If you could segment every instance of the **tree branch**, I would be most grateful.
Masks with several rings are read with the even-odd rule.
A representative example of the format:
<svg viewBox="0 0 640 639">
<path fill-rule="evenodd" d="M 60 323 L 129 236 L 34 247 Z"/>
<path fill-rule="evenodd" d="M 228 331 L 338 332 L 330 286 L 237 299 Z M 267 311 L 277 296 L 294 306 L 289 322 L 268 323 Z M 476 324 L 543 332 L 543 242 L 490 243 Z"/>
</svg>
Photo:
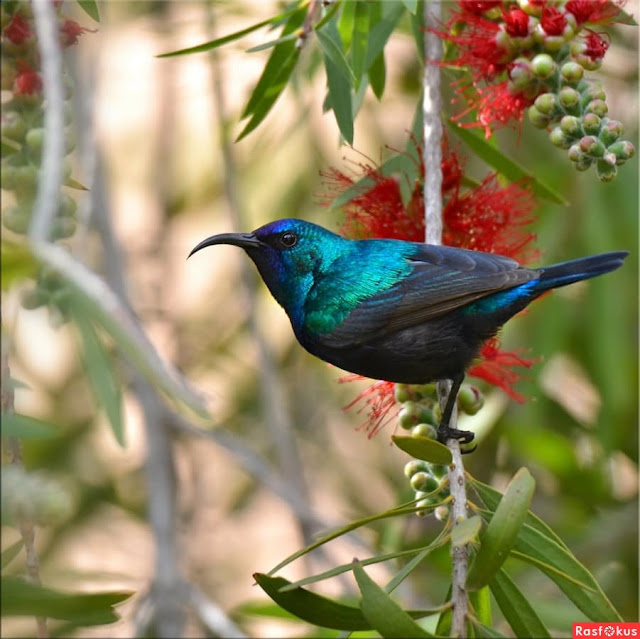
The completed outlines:
<svg viewBox="0 0 640 639">
<path fill-rule="evenodd" d="M 425 53 L 423 112 L 424 125 L 423 144 L 423 156 L 425 168 L 425 184 L 424 189 L 426 242 L 432 244 L 442 244 L 442 144 L 443 130 L 441 118 L 442 104 L 440 67 L 438 63 L 442 56 L 442 44 L 440 38 L 428 30 L 439 26 L 442 16 L 442 6 L 440 0 L 429 0 L 424 4 L 424 19 L 425 33 L 424 37 Z M 465 588 L 468 560 L 468 550 L 466 546 L 452 546 L 452 599 L 453 605 L 451 631 L 451 635 L 461 637 L 466 635 L 466 617 L 468 606 Z M 454 526 L 466 518 L 466 488 L 462 458 L 458 440 L 450 439 L 446 442 L 452 454 L 452 462 L 448 471 L 451 494 L 453 498 L 451 515 Z M 451 381 L 441 380 L 437 386 L 440 405 L 443 409 L 451 389 Z M 457 422 L 457 408 L 455 404 L 449 425 L 454 429 Z"/>
</svg>

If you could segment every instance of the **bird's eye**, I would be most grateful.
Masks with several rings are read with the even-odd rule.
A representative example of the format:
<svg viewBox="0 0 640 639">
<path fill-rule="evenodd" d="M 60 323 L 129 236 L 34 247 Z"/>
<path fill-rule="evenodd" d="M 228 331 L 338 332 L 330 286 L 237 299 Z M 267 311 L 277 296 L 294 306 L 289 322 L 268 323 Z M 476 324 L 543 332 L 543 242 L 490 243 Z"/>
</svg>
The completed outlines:
<svg viewBox="0 0 640 639">
<path fill-rule="evenodd" d="M 296 244 L 298 240 L 298 236 L 292 232 L 284 232 L 280 237 L 280 241 L 283 246 L 287 248 L 291 248 Z"/>
</svg>

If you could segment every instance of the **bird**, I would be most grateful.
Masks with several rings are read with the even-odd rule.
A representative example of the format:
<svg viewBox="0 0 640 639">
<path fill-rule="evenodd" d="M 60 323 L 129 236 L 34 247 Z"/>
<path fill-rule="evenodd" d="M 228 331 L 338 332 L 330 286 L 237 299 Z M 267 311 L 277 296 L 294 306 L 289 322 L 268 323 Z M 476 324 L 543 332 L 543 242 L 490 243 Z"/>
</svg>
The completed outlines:
<svg viewBox="0 0 640 639">
<path fill-rule="evenodd" d="M 297 340 L 309 353 L 344 370 L 366 377 L 395 383 L 420 384 L 451 379 L 451 385 L 437 431 L 437 439 L 444 443 L 455 438 L 465 445 L 473 440 L 474 432 L 460 430 L 450 425 L 452 411 L 467 369 L 477 356 L 484 342 L 495 335 L 504 323 L 548 290 L 604 274 L 620 267 L 629 252 L 618 251 L 603 253 L 538 268 L 526 268 L 511 258 L 496 254 L 446 246 L 392 239 L 348 239 L 315 224 L 299 219 L 287 218 L 271 222 L 249 233 L 222 233 L 206 238 L 194 247 L 189 257 L 206 247 L 223 244 L 238 246 L 247 253 L 274 298 L 286 312 Z"/>
</svg>

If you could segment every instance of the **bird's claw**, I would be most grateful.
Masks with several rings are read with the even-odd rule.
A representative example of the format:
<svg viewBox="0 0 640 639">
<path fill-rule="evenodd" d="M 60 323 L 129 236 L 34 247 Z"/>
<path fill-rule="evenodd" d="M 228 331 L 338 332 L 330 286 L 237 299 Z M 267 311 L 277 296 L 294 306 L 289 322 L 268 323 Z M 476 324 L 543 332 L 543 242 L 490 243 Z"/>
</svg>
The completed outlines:
<svg viewBox="0 0 640 639">
<path fill-rule="evenodd" d="M 462 444 L 467 444 L 473 441 L 475 434 L 470 431 L 464 431 L 441 425 L 438 429 L 438 435 L 437 439 L 442 443 L 446 443 L 447 440 L 452 438 L 457 440 Z M 472 449 L 464 452 L 467 453 L 473 452 L 476 447 Z"/>
</svg>

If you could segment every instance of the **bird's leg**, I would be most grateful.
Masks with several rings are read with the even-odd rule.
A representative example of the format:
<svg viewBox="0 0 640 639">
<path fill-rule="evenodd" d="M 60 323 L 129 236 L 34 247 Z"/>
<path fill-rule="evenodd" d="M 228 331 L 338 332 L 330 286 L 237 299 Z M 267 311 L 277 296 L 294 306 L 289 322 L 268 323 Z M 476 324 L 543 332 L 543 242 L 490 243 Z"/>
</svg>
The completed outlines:
<svg viewBox="0 0 640 639">
<path fill-rule="evenodd" d="M 447 439 L 453 438 L 458 440 L 463 443 L 468 443 L 472 441 L 475 435 L 470 431 L 464 431 L 453 428 L 450 428 L 449 424 L 459 390 L 464 378 L 463 374 L 452 379 L 452 384 L 438 429 L 437 438 L 442 443 L 446 443 Z"/>
</svg>

